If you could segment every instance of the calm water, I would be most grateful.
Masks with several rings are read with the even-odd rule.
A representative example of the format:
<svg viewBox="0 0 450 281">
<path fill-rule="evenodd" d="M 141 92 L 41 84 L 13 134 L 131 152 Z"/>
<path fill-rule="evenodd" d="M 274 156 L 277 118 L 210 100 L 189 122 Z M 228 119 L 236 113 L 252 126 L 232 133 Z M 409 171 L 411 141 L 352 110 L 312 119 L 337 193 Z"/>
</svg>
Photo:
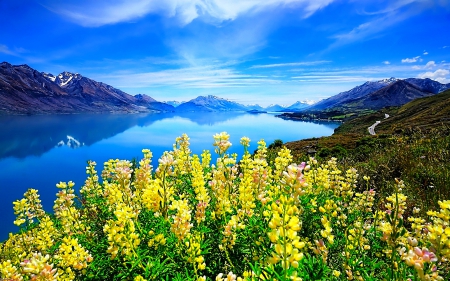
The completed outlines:
<svg viewBox="0 0 450 281">
<path fill-rule="evenodd" d="M 141 158 L 143 148 L 149 148 L 154 154 L 154 167 L 163 152 L 171 149 L 176 137 L 186 132 L 190 138 L 191 150 L 196 154 L 200 154 L 204 148 L 213 151 L 213 134 L 224 131 L 231 135 L 232 146 L 230 151 L 242 154 L 243 150 L 239 143 L 241 136 L 247 136 L 252 140 L 250 151 L 256 149 L 258 140 L 264 139 L 268 145 L 278 138 L 285 142 L 307 138 L 331 135 L 338 124 L 330 123 L 315 123 L 285 120 L 278 118 L 271 114 L 223 113 L 188 113 L 184 114 L 164 113 L 165 114 L 95 115 L 10 116 L 0 116 L 0 232 L 0 241 L 6 240 L 9 232 L 14 232 L 19 229 L 13 224 L 14 218 L 12 202 L 22 198 L 25 191 L 29 188 L 38 188 L 45 211 L 51 211 L 57 190 L 55 184 L 61 181 L 74 181 L 78 189 L 82 186 L 86 177 L 85 168 L 87 160 L 97 161 L 97 171 L 102 171 L 104 161 L 113 158 L 124 159 Z"/>
</svg>

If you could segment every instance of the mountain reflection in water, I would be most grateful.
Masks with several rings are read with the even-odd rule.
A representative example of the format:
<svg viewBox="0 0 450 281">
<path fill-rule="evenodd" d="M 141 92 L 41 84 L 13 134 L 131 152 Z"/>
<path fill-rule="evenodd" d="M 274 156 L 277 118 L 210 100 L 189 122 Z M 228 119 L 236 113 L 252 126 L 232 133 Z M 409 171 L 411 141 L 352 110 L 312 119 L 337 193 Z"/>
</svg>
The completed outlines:
<svg viewBox="0 0 450 281">
<path fill-rule="evenodd" d="M 145 127 L 150 126 L 155 122 L 163 119 L 172 118 L 176 116 L 187 119 L 199 125 L 213 126 L 218 123 L 233 119 L 244 114 L 243 112 L 217 112 L 213 114 L 207 113 L 187 112 L 185 113 L 121 114 L 47 115 L 23 116 L 0 116 L 0 124 L 2 124 L 0 139 L 0 158 L 11 157 L 24 158 L 28 156 L 39 156 L 52 149 L 57 146 L 67 146 L 73 148 L 78 148 L 82 146 L 89 146 L 101 140 L 110 138 L 135 126 Z"/>
</svg>

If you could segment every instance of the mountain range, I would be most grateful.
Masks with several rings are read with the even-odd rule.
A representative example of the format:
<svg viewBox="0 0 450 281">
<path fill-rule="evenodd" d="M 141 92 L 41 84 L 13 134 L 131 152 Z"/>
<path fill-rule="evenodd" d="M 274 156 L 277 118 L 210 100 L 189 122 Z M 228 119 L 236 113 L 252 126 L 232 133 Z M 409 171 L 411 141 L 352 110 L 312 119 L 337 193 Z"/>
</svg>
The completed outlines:
<svg viewBox="0 0 450 281">
<path fill-rule="evenodd" d="M 158 102 L 150 97 L 143 95 L 133 96 L 104 83 L 98 82 L 78 74 L 64 72 L 56 76 L 48 73 L 39 72 L 26 65 L 20 65 L 14 66 L 6 62 L 0 63 L 0 112 L 8 114 L 12 113 L 17 114 L 62 113 L 97 112 L 141 112 L 174 110 L 173 106 Z"/>
<path fill-rule="evenodd" d="M 450 88 L 450 84 L 442 84 L 429 78 L 423 79 L 413 78 L 403 79 L 390 78 L 377 81 L 369 81 L 348 91 L 342 92 L 336 95 L 321 101 L 305 109 L 305 111 L 346 111 L 370 109 L 380 109 L 389 106 L 400 106 L 418 98 L 430 96 L 441 92 Z"/>
<path fill-rule="evenodd" d="M 186 102 L 171 101 L 160 102 L 147 95 L 140 94 L 133 96 L 104 83 L 92 80 L 77 73 L 63 72 L 56 76 L 50 73 L 40 72 L 26 65 L 12 65 L 4 61 L 0 66 L 0 114 L 29 114 L 62 113 L 105 112 L 121 112 L 126 113 L 149 112 L 155 111 L 159 112 L 226 111 L 247 111 L 251 110 L 266 111 L 291 111 L 307 103 L 298 102 L 290 107 L 275 105 L 265 108 L 258 105 L 244 105 L 215 96 L 201 96 Z"/>
<path fill-rule="evenodd" d="M 133 96 L 104 83 L 92 80 L 77 73 L 63 72 L 56 76 L 52 74 L 37 71 L 27 65 L 12 65 L 4 61 L 0 66 L 0 114 L 32 114 L 55 113 L 108 112 L 122 112 L 126 113 L 149 112 L 187 112 L 238 111 L 296 112 L 321 111 L 342 111 L 368 109 L 378 109 L 388 106 L 399 106 L 417 98 L 425 97 L 439 93 L 450 88 L 450 84 L 443 84 L 430 79 L 409 78 L 404 80 L 393 78 L 367 82 L 348 91 L 343 92 L 312 105 L 307 102 L 299 101 L 289 106 L 274 104 L 264 108 L 256 104 L 247 106 L 212 95 L 198 97 L 186 102 L 169 101 L 165 102 L 159 102 L 149 96 L 140 94 Z"/>
</svg>

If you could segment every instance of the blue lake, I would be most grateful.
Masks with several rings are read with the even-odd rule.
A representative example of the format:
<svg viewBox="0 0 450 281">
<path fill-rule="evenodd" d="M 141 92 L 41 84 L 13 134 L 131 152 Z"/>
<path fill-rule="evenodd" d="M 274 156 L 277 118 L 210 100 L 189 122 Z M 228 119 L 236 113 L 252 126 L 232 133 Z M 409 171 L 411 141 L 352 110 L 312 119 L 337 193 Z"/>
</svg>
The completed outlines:
<svg viewBox="0 0 450 281">
<path fill-rule="evenodd" d="M 218 113 L 197 113 L 113 114 L 21 116 L 0 116 L 0 241 L 7 239 L 9 232 L 15 232 L 19 229 L 12 223 L 15 219 L 12 202 L 22 198 L 25 191 L 29 188 L 38 189 L 45 210 L 51 212 L 57 189 L 54 185 L 61 181 L 74 181 L 78 190 L 83 185 L 86 177 L 85 171 L 86 161 L 92 160 L 97 162 L 97 172 L 101 172 L 104 163 L 109 159 L 123 159 L 142 158 L 142 148 L 149 148 L 154 154 L 153 164 L 156 168 L 157 160 L 165 150 L 171 150 L 176 137 L 186 133 L 190 137 L 191 149 L 195 154 L 200 154 L 204 148 L 213 152 L 213 134 L 225 131 L 231 135 L 232 146 L 229 151 L 241 155 L 243 150 L 238 140 L 245 135 L 251 139 L 250 152 L 257 148 L 257 140 L 264 139 L 268 145 L 276 139 L 280 139 L 284 142 L 330 135 L 339 124 L 333 123 L 319 123 L 285 120 L 277 117 L 273 114 L 257 114 L 222 112 Z"/>
</svg>

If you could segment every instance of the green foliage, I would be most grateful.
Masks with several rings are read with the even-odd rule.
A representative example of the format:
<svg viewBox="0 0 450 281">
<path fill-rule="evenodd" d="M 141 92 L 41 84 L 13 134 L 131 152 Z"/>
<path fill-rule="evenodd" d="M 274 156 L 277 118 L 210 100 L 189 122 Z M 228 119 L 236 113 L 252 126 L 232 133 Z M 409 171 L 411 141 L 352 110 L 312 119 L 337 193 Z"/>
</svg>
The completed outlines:
<svg viewBox="0 0 450 281">
<path fill-rule="evenodd" d="M 404 139 L 365 138 L 358 141 L 355 150 L 365 146 L 364 154 L 371 158 L 363 163 L 354 161 L 352 152 L 337 144 L 328 151 L 346 156 L 345 160 L 308 158 L 308 162 L 295 164 L 289 150 L 278 140 L 268 151 L 263 140 L 258 143 L 258 150 L 253 156 L 246 152 L 240 161 L 227 154 L 229 135 L 222 133 L 214 136 L 218 160 L 213 166 L 209 162 L 212 156 L 206 151 L 200 157 L 191 153 L 187 135 L 177 138 L 174 150 L 163 155 L 156 170 L 152 171 L 150 150 L 143 150 L 144 156 L 140 161 L 108 160 L 99 176 L 94 162 L 88 162 L 88 177 L 79 194 L 75 192 L 74 183 L 59 183 L 53 217 L 43 212 L 37 191 L 29 190 L 23 199 L 13 203 L 17 218 L 15 223 L 23 228 L 0 245 L 0 278 L 7 280 L 212 280 L 408 280 L 449 280 L 450 251 L 448 227 L 450 220 L 450 202 L 448 193 L 430 194 L 430 198 L 420 198 L 411 182 L 422 182 L 427 185 L 448 184 L 448 135 L 435 135 L 428 139 L 416 134 Z M 387 179 L 399 173 L 405 181 Z M 249 140 L 244 138 L 240 140 L 247 150 Z M 405 166 L 413 172 L 407 175 Z M 419 205 L 419 199 L 429 205 Z M 432 206 L 432 200 L 441 200 Z M 380 170 L 381 163 L 387 167 Z"/>
</svg>

